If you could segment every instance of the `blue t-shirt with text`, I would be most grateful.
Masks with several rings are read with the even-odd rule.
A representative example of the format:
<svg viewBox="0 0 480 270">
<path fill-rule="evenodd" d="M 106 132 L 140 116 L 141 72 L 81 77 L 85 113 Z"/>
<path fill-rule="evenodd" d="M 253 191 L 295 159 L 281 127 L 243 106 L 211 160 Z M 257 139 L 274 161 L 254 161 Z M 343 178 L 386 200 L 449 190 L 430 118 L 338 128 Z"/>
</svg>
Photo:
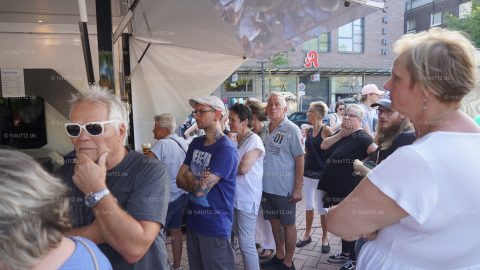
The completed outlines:
<svg viewBox="0 0 480 270">
<path fill-rule="evenodd" d="M 199 179 L 204 171 L 208 169 L 210 173 L 220 177 L 219 182 L 202 198 L 195 197 L 193 194 L 189 194 L 188 215 L 187 227 L 200 234 L 212 237 L 230 238 L 233 219 L 233 207 L 238 158 L 236 147 L 226 136 L 222 136 L 212 145 L 205 146 L 205 135 L 194 139 L 190 145 L 184 163 L 185 165 L 189 166 L 195 176 Z"/>
</svg>

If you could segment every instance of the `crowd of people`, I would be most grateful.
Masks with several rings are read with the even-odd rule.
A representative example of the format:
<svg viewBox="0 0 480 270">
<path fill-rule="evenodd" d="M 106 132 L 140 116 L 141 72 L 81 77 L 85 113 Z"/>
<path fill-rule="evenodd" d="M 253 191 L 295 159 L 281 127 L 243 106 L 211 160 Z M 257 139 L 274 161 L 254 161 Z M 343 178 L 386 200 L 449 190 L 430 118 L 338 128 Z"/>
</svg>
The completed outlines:
<svg viewBox="0 0 480 270">
<path fill-rule="evenodd" d="M 0 269 L 180 269 L 183 248 L 182 221 L 186 212 L 186 246 L 189 270 L 235 269 L 234 243 L 237 238 L 245 269 L 295 269 L 294 249 L 311 243 L 315 207 L 320 217 L 322 230 L 321 253 L 331 253 L 327 230 L 341 238 L 342 251 L 327 257 L 328 262 L 339 265 L 341 270 L 370 269 L 480 269 L 480 260 L 473 251 L 480 248 L 480 237 L 475 230 L 480 218 L 480 173 L 475 158 L 480 151 L 480 129 L 473 120 L 459 109 L 461 99 L 474 88 L 476 68 L 471 42 L 459 33 L 447 30 L 433 29 L 427 32 L 405 35 L 394 45 L 397 55 L 385 93 L 372 83 L 363 87 L 361 105 L 337 103 L 327 125 L 322 122 L 329 108 L 322 102 L 311 102 L 307 115 L 310 126 L 303 136 L 299 127 L 288 120 L 286 102 L 280 93 L 271 92 L 264 109 L 262 102 L 252 98 L 243 104 L 237 103 L 228 108 L 215 95 L 189 99 L 198 128 L 204 133 L 187 142 L 175 133 L 176 121 L 172 114 L 164 113 L 154 117 L 153 135 L 157 141 L 148 153 L 143 154 L 125 147 L 128 131 L 127 112 L 120 99 L 107 90 L 98 88 L 75 96 L 71 102 L 70 119 L 65 128 L 74 148 L 74 159 L 65 159 L 65 164 L 51 177 L 29 156 L 13 150 L 0 150 Z M 303 199 L 305 203 L 306 230 L 298 238 L 296 225 L 297 203 Z M 169 261 L 165 240 L 167 233 L 171 238 L 173 260 Z"/>
</svg>

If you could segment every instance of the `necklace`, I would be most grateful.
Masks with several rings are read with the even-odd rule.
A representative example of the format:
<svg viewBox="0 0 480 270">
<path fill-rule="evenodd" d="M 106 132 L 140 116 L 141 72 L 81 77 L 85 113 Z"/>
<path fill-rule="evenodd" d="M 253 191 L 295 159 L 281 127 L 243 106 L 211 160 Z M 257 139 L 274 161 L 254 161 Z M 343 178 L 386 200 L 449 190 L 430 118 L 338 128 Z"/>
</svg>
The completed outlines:
<svg viewBox="0 0 480 270">
<path fill-rule="evenodd" d="M 250 130 L 248 130 L 246 135 L 239 141 L 237 145 L 237 149 L 239 149 L 248 138 L 253 135 L 253 132 Z"/>
</svg>

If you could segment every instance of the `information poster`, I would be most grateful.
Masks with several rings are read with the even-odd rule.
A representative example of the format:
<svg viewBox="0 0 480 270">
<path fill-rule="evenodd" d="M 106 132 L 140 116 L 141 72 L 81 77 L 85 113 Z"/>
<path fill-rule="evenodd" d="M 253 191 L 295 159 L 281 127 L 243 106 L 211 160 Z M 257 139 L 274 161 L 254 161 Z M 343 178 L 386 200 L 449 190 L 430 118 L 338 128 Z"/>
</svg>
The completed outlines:
<svg viewBox="0 0 480 270">
<path fill-rule="evenodd" d="M 25 93 L 24 74 L 23 69 L 2 69 L 0 74 L 1 78 L 2 94 L 3 97 L 24 97 Z"/>
</svg>

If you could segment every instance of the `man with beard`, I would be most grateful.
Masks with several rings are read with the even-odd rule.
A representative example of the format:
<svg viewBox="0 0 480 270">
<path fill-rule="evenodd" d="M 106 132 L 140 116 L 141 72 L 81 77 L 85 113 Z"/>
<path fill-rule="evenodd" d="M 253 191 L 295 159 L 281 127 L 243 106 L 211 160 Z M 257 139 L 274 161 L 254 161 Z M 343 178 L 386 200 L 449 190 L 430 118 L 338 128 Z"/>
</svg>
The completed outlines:
<svg viewBox="0 0 480 270">
<path fill-rule="evenodd" d="M 190 104 L 194 109 L 193 114 L 199 128 L 205 130 L 205 135 L 197 137 L 192 141 L 187 151 L 185 160 L 181 166 L 177 176 L 177 186 L 189 193 L 189 200 L 187 208 L 188 217 L 187 222 L 187 251 L 189 262 L 189 269 L 194 270 L 235 270 L 235 259 L 230 240 L 233 221 L 234 198 L 236 182 L 238 158 L 236 148 L 232 141 L 223 133 L 221 121 L 226 115 L 224 104 L 220 98 L 213 96 L 205 96 L 188 100 Z"/>
<path fill-rule="evenodd" d="M 374 142 L 379 146 L 376 151 L 369 155 L 369 157 L 364 161 L 363 165 L 361 161 L 355 161 L 354 166 L 355 172 L 360 175 L 366 175 L 371 168 L 385 159 L 397 149 L 402 146 L 411 144 L 416 138 L 413 127 L 408 118 L 407 118 L 396 111 L 391 111 L 391 102 L 388 92 L 379 102 L 372 104 L 371 107 L 375 107 L 378 106 L 377 110 L 378 118 L 377 129 L 376 127 L 377 132 L 374 138 Z"/>
</svg>

